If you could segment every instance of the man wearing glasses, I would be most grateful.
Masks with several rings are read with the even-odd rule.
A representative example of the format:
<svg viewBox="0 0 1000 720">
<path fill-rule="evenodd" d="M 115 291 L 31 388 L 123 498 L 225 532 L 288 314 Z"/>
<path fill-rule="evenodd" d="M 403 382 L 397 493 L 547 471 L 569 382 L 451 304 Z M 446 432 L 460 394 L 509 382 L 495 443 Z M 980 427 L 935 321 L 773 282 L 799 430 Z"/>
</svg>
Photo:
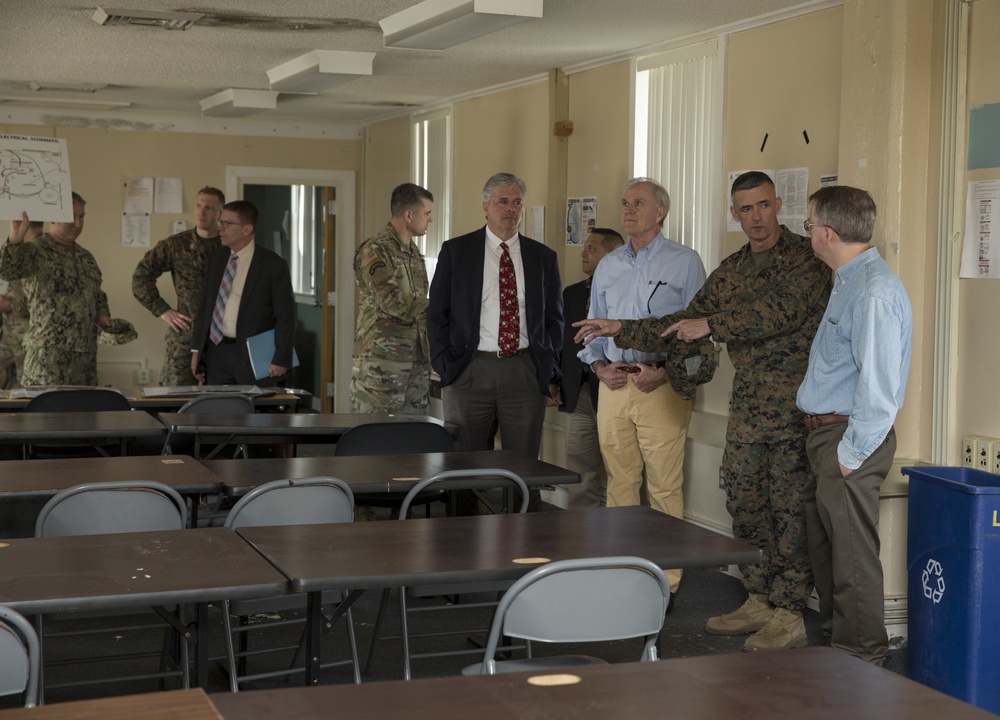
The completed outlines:
<svg viewBox="0 0 1000 720">
<path fill-rule="evenodd" d="M 220 189 L 206 186 L 199 191 L 195 199 L 194 228 L 176 234 L 159 242 L 146 253 L 135 269 L 132 281 L 133 296 L 148 310 L 167 324 L 165 359 L 160 379 L 160 386 L 192 386 L 196 381 L 190 370 L 190 344 L 192 324 L 202 297 L 208 258 L 219 245 L 218 220 L 226 198 Z M 166 272 L 170 272 L 177 300 L 175 309 L 162 297 L 157 286 L 157 279 Z"/>
<path fill-rule="evenodd" d="M 676 393 L 667 378 L 663 351 L 645 352 L 601 336 L 580 350 L 579 357 L 600 380 L 597 420 L 600 444 L 608 474 L 607 507 L 639 505 L 644 481 L 649 507 L 675 517 L 683 517 L 684 508 L 682 492 L 684 449 L 693 401 Z M 593 275 L 589 318 L 658 318 L 684 309 L 705 280 L 705 269 L 696 251 L 665 238 L 660 230 L 670 208 L 668 191 L 651 178 L 636 178 L 626 183 L 622 200 L 622 228 L 629 241 L 603 258 Z M 672 591 L 677 591 L 682 571 L 672 569 L 665 571 Z"/>
<path fill-rule="evenodd" d="M 912 310 L 904 286 L 871 244 L 877 206 L 868 192 L 850 186 L 823 187 L 810 197 L 810 215 L 805 225 L 816 255 L 834 271 L 834 288 L 810 352 L 808 368 L 796 399 L 809 432 L 806 444 L 811 470 L 804 501 L 808 546 L 820 602 L 821 627 L 830 638 L 830 645 L 874 664 L 883 665 L 889 644 L 884 621 L 883 571 L 879 556 L 879 489 L 891 467 L 896 445 L 893 423 L 904 399 L 911 354 Z"/>
<path fill-rule="evenodd" d="M 210 255 L 202 299 L 192 332 L 191 349 L 191 371 L 200 383 L 211 385 L 275 385 L 286 376 L 292 364 L 295 323 L 295 305 L 288 263 L 276 253 L 255 243 L 255 229 L 259 213 L 253 203 L 241 200 L 228 203 L 223 207 L 218 223 L 221 246 Z M 275 336 L 275 349 L 266 374 L 257 379 L 252 367 L 246 342 L 248 338 L 273 329 Z"/>
</svg>

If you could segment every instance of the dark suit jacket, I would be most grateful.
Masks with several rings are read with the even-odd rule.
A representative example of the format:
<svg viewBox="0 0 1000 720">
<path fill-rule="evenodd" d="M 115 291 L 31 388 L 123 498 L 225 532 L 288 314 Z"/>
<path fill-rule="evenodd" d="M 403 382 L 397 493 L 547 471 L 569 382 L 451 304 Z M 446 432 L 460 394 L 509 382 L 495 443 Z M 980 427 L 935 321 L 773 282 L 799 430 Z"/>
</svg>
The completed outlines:
<svg viewBox="0 0 1000 720">
<path fill-rule="evenodd" d="M 271 364 L 291 369 L 295 328 L 295 302 L 288 265 L 282 257 L 256 243 L 244 286 L 237 318 L 236 339 L 245 363 L 244 369 L 250 379 L 245 384 L 255 384 L 246 345 L 247 338 L 271 329 L 275 330 L 275 353 Z M 206 280 L 199 311 L 192 330 L 191 349 L 201 352 L 202 359 L 208 342 L 212 316 L 221 281 L 230 257 L 230 249 L 220 246 L 210 256 L 207 268 Z"/>
<path fill-rule="evenodd" d="M 590 278 L 566 287 L 563 292 L 565 320 L 565 327 L 561 361 L 562 373 L 561 392 L 563 404 L 557 409 L 561 412 L 571 413 L 574 411 L 585 374 L 591 397 L 592 407 L 596 408 L 600 381 L 576 355 L 584 346 L 573 341 L 577 329 L 572 327 L 573 323 L 587 318 L 590 292 Z"/>
<path fill-rule="evenodd" d="M 440 376 L 442 386 L 448 385 L 457 379 L 469 364 L 478 349 L 483 286 L 486 236 L 484 227 L 469 234 L 449 240 L 442 246 L 430 289 L 428 315 L 428 327 L 432 366 Z M 561 348 L 563 328 L 562 296 L 556 253 L 535 240 L 521 236 L 520 241 L 522 263 L 524 268 L 525 316 L 531 357 L 534 362 L 540 392 L 549 395 L 548 383 L 559 376 L 558 356 Z"/>
</svg>

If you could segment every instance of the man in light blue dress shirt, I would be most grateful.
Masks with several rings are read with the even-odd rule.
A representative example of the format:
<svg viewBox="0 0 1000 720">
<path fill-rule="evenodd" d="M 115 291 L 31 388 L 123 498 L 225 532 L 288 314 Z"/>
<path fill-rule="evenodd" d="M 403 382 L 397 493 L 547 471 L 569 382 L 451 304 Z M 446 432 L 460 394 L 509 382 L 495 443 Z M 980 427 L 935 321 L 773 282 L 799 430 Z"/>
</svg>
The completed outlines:
<svg viewBox="0 0 1000 720">
<path fill-rule="evenodd" d="M 597 417 L 599 441 L 608 473 L 607 507 L 639 505 L 644 476 L 648 501 L 651 508 L 676 517 L 683 517 L 682 475 L 685 443 L 693 402 L 678 395 L 666 379 L 663 354 L 618 347 L 613 338 L 599 337 L 578 353 L 601 381 Z M 667 190 L 650 178 L 635 178 L 625 185 L 622 202 L 622 228 L 630 241 L 604 257 L 593 276 L 589 318 L 640 319 L 650 317 L 661 317 L 684 309 L 705 281 L 705 269 L 696 251 L 663 237 L 661 227 L 671 205 Z M 672 591 L 676 591 L 682 574 L 677 569 L 666 572 Z"/>
<path fill-rule="evenodd" d="M 869 192 L 846 186 L 821 188 L 810 197 L 810 215 L 805 224 L 815 254 L 835 271 L 833 292 L 811 349 L 807 372 L 797 394 L 797 405 L 806 415 L 804 422 L 810 433 L 806 444 L 812 472 L 804 496 L 807 539 L 820 604 L 821 626 L 833 646 L 874 664 L 883 664 L 889 643 L 884 623 L 884 593 L 878 529 L 880 487 L 892 464 L 896 443 L 893 422 L 903 403 L 911 356 L 912 310 L 902 283 L 870 244 L 877 210 Z"/>
</svg>

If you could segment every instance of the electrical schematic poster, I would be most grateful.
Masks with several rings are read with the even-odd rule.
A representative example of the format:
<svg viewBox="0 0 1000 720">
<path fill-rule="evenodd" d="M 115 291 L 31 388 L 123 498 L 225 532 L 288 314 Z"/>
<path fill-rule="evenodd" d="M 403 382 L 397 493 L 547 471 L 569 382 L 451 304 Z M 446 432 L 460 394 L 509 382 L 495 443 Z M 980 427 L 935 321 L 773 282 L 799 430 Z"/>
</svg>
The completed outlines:
<svg viewBox="0 0 1000 720">
<path fill-rule="evenodd" d="M 73 222 L 73 215 L 68 151 L 65 139 L 36 137 L 0 134 L 0 220 L 20 219 L 25 211 L 31 221 Z"/>
</svg>

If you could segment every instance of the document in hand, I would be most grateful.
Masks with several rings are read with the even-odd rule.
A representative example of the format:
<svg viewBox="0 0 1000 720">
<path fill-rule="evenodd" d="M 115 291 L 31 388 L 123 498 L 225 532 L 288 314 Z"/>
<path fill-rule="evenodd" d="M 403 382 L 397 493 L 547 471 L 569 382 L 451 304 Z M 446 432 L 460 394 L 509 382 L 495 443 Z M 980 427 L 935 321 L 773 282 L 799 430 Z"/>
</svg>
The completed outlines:
<svg viewBox="0 0 1000 720">
<path fill-rule="evenodd" d="M 268 370 L 274 356 L 275 348 L 275 333 L 272 329 L 246 339 L 247 347 L 255 379 L 262 379 L 268 377 Z M 300 363 L 297 354 L 293 348 L 292 368 L 298 367 Z"/>
</svg>

